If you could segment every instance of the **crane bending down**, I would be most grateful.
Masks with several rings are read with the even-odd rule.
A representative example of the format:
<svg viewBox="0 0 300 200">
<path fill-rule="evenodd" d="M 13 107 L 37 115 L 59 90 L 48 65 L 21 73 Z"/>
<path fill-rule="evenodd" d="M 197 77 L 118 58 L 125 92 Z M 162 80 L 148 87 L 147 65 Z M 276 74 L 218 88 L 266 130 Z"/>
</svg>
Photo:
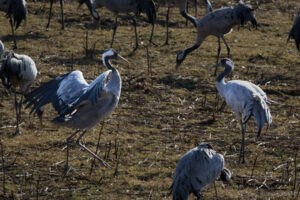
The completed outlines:
<svg viewBox="0 0 300 200">
<path fill-rule="evenodd" d="M 197 25 L 197 38 L 196 43 L 192 46 L 185 49 L 178 54 L 176 60 L 176 70 L 184 60 L 188 54 L 198 48 L 202 43 L 208 35 L 215 35 L 218 39 L 218 50 L 216 60 L 216 66 L 214 75 L 216 75 L 219 57 L 221 49 L 220 40 L 221 38 L 225 44 L 227 48 L 228 58 L 230 55 L 230 48 L 225 40 L 224 35 L 230 32 L 230 31 L 234 26 L 239 24 L 244 25 L 247 21 L 251 21 L 253 26 L 257 26 L 256 20 L 252 12 L 254 10 L 248 7 L 243 4 L 239 4 L 234 7 L 227 7 L 215 10 L 209 13 L 200 19 L 196 21 Z"/>
<path fill-rule="evenodd" d="M 34 81 L 36 77 L 37 73 L 36 65 L 32 59 L 26 55 L 21 55 L 14 53 L 11 50 L 5 58 L 2 64 L 0 71 L 0 77 L 4 86 L 9 90 L 12 86 L 15 97 L 16 121 L 16 134 L 20 133 L 19 132 L 19 123 L 21 116 L 21 110 L 23 98 L 23 95 L 26 95 L 29 91 L 30 86 Z M 21 94 L 20 102 L 17 101 L 17 93 Z M 20 92 L 17 92 L 18 85 L 20 88 Z"/>
<path fill-rule="evenodd" d="M 149 41 L 151 43 L 153 43 L 152 40 L 154 29 L 154 22 L 156 18 L 156 13 L 155 6 L 153 0 L 133 0 L 135 1 L 129 0 L 95 0 L 93 4 L 94 8 L 99 8 L 104 7 L 111 11 L 115 13 L 115 23 L 112 36 L 111 47 L 112 48 L 113 43 L 118 24 L 117 20 L 119 12 L 120 13 L 125 13 L 127 14 L 132 18 L 134 27 L 136 43 L 135 50 L 138 48 L 138 37 L 136 27 L 136 21 L 135 16 L 139 15 L 141 12 L 146 13 L 148 20 L 152 25 L 152 29 Z M 134 13 L 136 15 L 133 17 L 128 14 L 130 13 Z"/>
<path fill-rule="evenodd" d="M 296 46 L 299 52 L 300 50 L 300 10 L 299 10 L 292 28 L 289 34 L 287 41 L 288 42 L 291 37 L 294 38 Z"/>
<path fill-rule="evenodd" d="M 194 193 L 198 200 L 199 200 L 201 196 L 201 192 L 202 188 L 209 184 L 213 183 L 220 174 L 221 181 L 229 181 L 231 178 L 231 172 L 224 167 L 224 158 L 221 154 L 217 154 L 213 149 L 211 145 L 203 143 L 186 153 L 178 162 L 177 164 L 173 182 L 170 188 L 173 196 L 173 200 L 187 200 L 190 193 Z"/>
<path fill-rule="evenodd" d="M 110 59 L 115 59 L 119 58 L 127 62 L 129 62 L 122 57 L 113 49 L 108 49 L 102 56 L 103 63 L 109 70 L 103 73 L 92 82 L 89 85 L 84 78 L 81 71 L 74 71 L 56 78 L 36 89 L 27 95 L 25 103 L 27 103 L 26 108 L 32 107 L 31 112 L 36 112 L 43 106 L 49 103 L 51 103 L 60 116 L 53 119 L 52 122 L 77 130 L 66 139 L 67 149 L 65 171 L 66 173 L 68 171 L 69 149 L 69 143 L 74 136 L 82 130 L 82 132 L 78 138 L 76 143 L 101 162 L 103 166 L 109 167 L 111 166 L 86 147 L 80 142 L 81 139 L 87 131 L 98 123 L 98 122 L 109 114 L 117 107 L 121 91 L 121 78 L 118 71 L 110 63 Z M 106 83 L 107 78 L 111 73 L 110 80 Z"/>
<path fill-rule="evenodd" d="M 173 1 L 177 4 L 181 15 L 188 20 L 190 20 L 197 29 L 197 19 L 189 14 L 187 11 L 187 1 L 189 0 L 167 0 L 167 7 L 168 5 L 166 16 L 166 25 L 167 23 L 166 30 L 166 39 L 165 44 L 169 44 L 168 42 L 169 34 L 168 30 L 169 26 L 169 13 L 171 2 L 173 2 Z M 212 11 L 212 7 L 210 1 L 208 0 L 204 0 L 204 1 L 206 5 L 206 14 L 207 14 Z M 196 0 L 195 5 L 196 3 L 195 8 L 197 8 L 197 2 Z"/>
<path fill-rule="evenodd" d="M 78 0 L 80 4 L 79 4 L 78 8 L 84 3 L 86 4 L 90 12 L 94 19 L 99 20 L 100 18 L 97 11 L 95 11 L 92 5 L 93 5 L 92 0 Z M 61 12 L 62 29 L 63 31 L 64 29 L 64 0 L 60 0 Z M 46 28 L 49 28 L 52 14 L 52 7 L 54 0 L 50 0 L 50 7 L 48 21 Z"/>
<path fill-rule="evenodd" d="M 240 152 L 239 161 L 240 161 L 242 157 L 242 162 L 245 163 L 244 154 L 246 124 L 252 115 L 254 116 L 258 129 L 257 137 L 259 137 L 264 124 L 267 123 L 269 128 L 272 121 L 272 117 L 269 108 L 270 100 L 268 100 L 265 92 L 259 87 L 251 82 L 239 80 L 235 80 L 225 83 L 224 77 L 232 72 L 234 65 L 232 61 L 227 58 L 221 59 L 220 65 L 226 69 L 216 78 L 216 86 L 219 93 L 225 100 L 227 105 L 232 109 L 238 118 L 241 127 L 242 135 L 241 148 Z M 242 119 L 242 115 L 244 115 L 244 122 Z"/>
<path fill-rule="evenodd" d="M 13 35 L 14 43 L 14 49 L 18 48 L 17 47 L 17 45 L 15 35 L 15 30 L 16 29 L 20 26 L 21 22 L 26 19 L 27 15 L 27 9 L 25 0 L 0 0 L 0 11 L 2 11 L 6 12 L 6 16 L 10 19 L 9 20 L 11 26 L 11 30 Z M 15 27 L 15 29 L 14 30 L 14 25 Z"/>
</svg>

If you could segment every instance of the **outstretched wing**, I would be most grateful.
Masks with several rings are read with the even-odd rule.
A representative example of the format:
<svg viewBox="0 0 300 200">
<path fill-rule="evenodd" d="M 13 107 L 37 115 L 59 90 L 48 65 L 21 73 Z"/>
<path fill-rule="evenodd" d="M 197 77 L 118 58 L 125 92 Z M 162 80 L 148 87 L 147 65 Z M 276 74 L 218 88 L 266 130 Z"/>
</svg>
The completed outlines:
<svg viewBox="0 0 300 200">
<path fill-rule="evenodd" d="M 30 113 L 39 111 L 41 107 L 51 102 L 55 109 L 60 115 L 64 113 L 69 107 L 69 105 L 73 103 L 82 93 L 84 89 L 88 87 L 87 83 L 83 77 L 82 72 L 78 71 L 73 71 L 73 72 L 60 76 L 44 84 L 40 87 L 34 90 L 30 93 L 26 95 L 25 103 L 28 103 L 26 108 L 33 106 Z"/>
<path fill-rule="evenodd" d="M 106 80 L 108 75 L 110 74 L 111 70 L 109 70 L 103 73 L 94 80 L 89 86 L 90 87 L 85 88 L 81 95 L 75 100 L 73 101 L 71 105 L 69 105 L 67 109 L 63 110 L 65 111 L 59 114 L 63 115 L 66 115 L 73 112 L 77 107 L 86 103 L 89 101 L 90 102 L 94 105 L 98 102 L 98 98 L 99 99 L 105 94 L 103 89 L 105 85 Z"/>
</svg>

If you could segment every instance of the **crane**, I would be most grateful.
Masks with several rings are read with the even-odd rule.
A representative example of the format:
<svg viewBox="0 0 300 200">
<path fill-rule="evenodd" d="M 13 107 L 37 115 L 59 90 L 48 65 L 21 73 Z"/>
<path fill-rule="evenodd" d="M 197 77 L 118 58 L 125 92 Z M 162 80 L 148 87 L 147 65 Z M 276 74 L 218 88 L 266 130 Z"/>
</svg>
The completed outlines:
<svg viewBox="0 0 300 200">
<path fill-rule="evenodd" d="M 219 57 L 221 49 L 220 39 L 222 39 L 227 48 L 228 58 L 230 55 L 230 48 L 225 40 L 224 35 L 230 32 L 230 31 L 234 26 L 239 24 L 244 25 L 247 21 L 251 21 L 253 26 L 257 26 L 256 20 L 253 14 L 253 9 L 241 3 L 240 3 L 233 7 L 227 7 L 215 10 L 209 13 L 200 19 L 196 21 L 197 27 L 197 36 L 196 43 L 192 46 L 185 49 L 177 54 L 176 61 L 176 70 L 179 67 L 189 53 L 193 51 L 199 47 L 207 36 L 213 35 L 218 38 L 218 50 L 216 60 L 216 66 L 214 75 L 216 75 Z"/>
<path fill-rule="evenodd" d="M 14 49 L 18 48 L 17 47 L 17 45 L 15 35 L 15 30 L 16 29 L 20 26 L 21 22 L 26 19 L 27 15 L 27 9 L 25 0 L 0 0 L 0 11 L 6 12 L 6 16 L 10 19 L 9 20 L 11 26 L 11 30 L 13 35 L 14 43 Z M 15 29 L 14 30 L 14 25 L 15 27 Z"/>
<path fill-rule="evenodd" d="M 300 43 L 300 10 L 299 10 L 292 28 L 288 36 L 287 42 L 289 41 L 291 37 L 294 38 L 296 46 L 299 52 L 300 50 L 300 45 L 299 47 Z"/>
<path fill-rule="evenodd" d="M 90 12 L 94 19 L 99 20 L 100 18 L 98 12 L 93 8 L 93 4 L 92 0 L 77 0 L 79 1 L 79 5 L 78 8 L 84 3 L 86 4 Z M 64 0 L 60 0 L 61 13 L 61 17 L 62 25 L 61 29 L 64 30 Z M 49 28 L 51 19 L 52 11 L 52 6 L 54 2 L 54 0 L 50 0 L 50 4 L 48 22 L 46 28 Z"/>
<path fill-rule="evenodd" d="M 4 86 L 8 89 L 13 88 L 13 92 L 15 96 L 16 121 L 16 134 L 20 133 L 19 132 L 19 123 L 21 116 L 21 110 L 23 98 L 29 91 L 30 86 L 34 81 L 37 75 L 37 71 L 35 63 L 29 56 L 25 55 L 21 55 L 17 54 L 12 51 L 10 51 L 3 61 L 0 71 L 0 77 Z M 17 101 L 17 94 L 21 94 L 20 102 Z M 20 87 L 20 92 L 17 91 L 16 87 Z"/>
<path fill-rule="evenodd" d="M 156 13 L 155 6 L 153 0 L 134 0 L 136 1 L 128 0 L 95 0 L 93 4 L 94 8 L 99 8 L 104 7 L 113 12 L 114 12 L 115 16 L 115 21 L 112 38 L 110 47 L 112 48 L 112 47 L 118 24 L 117 20 L 118 18 L 119 13 L 125 13 L 129 15 L 132 18 L 134 27 L 136 43 L 135 50 L 138 48 L 138 37 L 136 27 L 136 21 L 135 17 L 133 17 L 128 14 L 133 13 L 136 15 L 134 16 L 138 16 L 141 12 L 146 13 L 148 20 L 152 25 L 152 29 L 149 41 L 151 43 L 153 43 L 152 40 L 154 29 L 154 22 L 156 18 Z"/>
<path fill-rule="evenodd" d="M 221 59 L 220 65 L 225 68 L 223 72 L 217 77 L 216 82 L 216 86 L 219 93 L 225 100 L 227 105 L 233 110 L 238 119 L 240 123 L 242 133 L 241 148 L 240 152 L 239 161 L 242 159 L 242 163 L 245 163 L 244 152 L 245 138 L 246 124 L 252 115 L 254 116 L 258 129 L 257 137 L 259 137 L 263 126 L 266 122 L 269 128 L 272 121 L 272 118 L 269 107 L 271 101 L 267 99 L 266 93 L 259 87 L 251 82 L 239 80 L 233 80 L 226 83 L 224 80 L 224 77 L 232 72 L 234 65 L 232 61 L 227 58 Z M 244 122 L 242 119 L 242 115 L 244 115 Z"/>
<path fill-rule="evenodd" d="M 66 139 L 67 149 L 65 171 L 66 173 L 68 171 L 69 149 L 69 143 L 74 136 L 81 132 L 75 144 L 77 144 L 97 159 L 104 167 L 110 167 L 110 165 L 86 147 L 80 141 L 87 131 L 98 123 L 102 119 L 108 115 L 117 107 L 121 92 L 121 78 L 117 69 L 111 65 L 110 60 L 119 58 L 127 62 L 129 62 L 121 56 L 113 49 L 109 49 L 103 53 L 102 58 L 103 63 L 108 69 L 89 84 L 85 80 L 81 71 L 75 71 L 59 76 L 52 80 L 44 84 L 27 95 L 25 102 L 27 104 L 26 108 L 32 107 L 31 112 L 38 112 L 41 107 L 49 103 L 51 103 L 59 115 L 51 121 L 54 123 L 74 129 L 76 131 Z M 106 84 L 106 82 L 110 73 L 110 79 Z"/>
<path fill-rule="evenodd" d="M 192 149 L 185 154 L 178 162 L 176 168 L 173 182 L 170 188 L 173 196 L 173 200 L 187 200 L 190 193 L 194 193 L 198 200 L 199 200 L 201 196 L 201 192 L 202 188 L 209 184 L 213 183 L 220 174 L 221 181 L 229 181 L 231 178 L 231 173 L 228 169 L 224 167 L 224 158 L 221 154 L 217 154 L 216 152 L 210 144 L 203 143 L 198 146 Z"/>
</svg>

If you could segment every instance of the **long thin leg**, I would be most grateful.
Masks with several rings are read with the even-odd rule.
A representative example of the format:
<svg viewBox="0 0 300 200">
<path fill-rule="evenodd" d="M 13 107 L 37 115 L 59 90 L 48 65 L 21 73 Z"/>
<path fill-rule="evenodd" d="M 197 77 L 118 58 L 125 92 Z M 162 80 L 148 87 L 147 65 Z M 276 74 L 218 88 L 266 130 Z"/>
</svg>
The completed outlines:
<svg viewBox="0 0 300 200">
<path fill-rule="evenodd" d="M 240 122 L 242 133 L 242 137 L 241 146 L 239 158 L 239 163 L 241 160 L 242 157 L 242 163 L 245 163 L 244 154 L 245 137 L 245 129 L 246 127 L 244 128 L 242 120 L 240 118 Z"/>
<path fill-rule="evenodd" d="M 64 10 L 63 5 L 64 7 L 64 1 L 62 0 L 60 0 L 61 11 L 62 25 L 62 30 L 64 30 Z"/>
<path fill-rule="evenodd" d="M 69 144 L 71 140 L 80 130 L 76 130 L 75 132 L 66 139 L 67 148 L 66 157 L 65 169 L 64 170 L 63 176 L 67 174 L 65 173 L 67 173 L 69 169 L 68 165 L 69 161 Z"/>
<path fill-rule="evenodd" d="M 214 180 L 214 186 L 216 197 L 217 200 L 218 200 L 218 196 L 216 187 L 215 182 Z"/>
<path fill-rule="evenodd" d="M 222 37 L 221 37 L 223 41 L 226 46 L 227 50 L 227 55 L 229 59 L 230 56 L 230 47 L 227 43 L 223 35 Z"/>
<path fill-rule="evenodd" d="M 112 168 L 111 166 L 98 156 L 82 144 L 81 143 L 80 141 L 82 137 L 83 137 L 86 132 L 86 129 L 79 137 L 76 142 L 76 144 L 77 144 L 89 153 L 94 157 L 99 160 L 102 165 L 106 167 Z"/>
<path fill-rule="evenodd" d="M 168 0 L 168 7 L 166 17 L 166 39 L 165 44 L 168 45 L 168 43 L 169 45 L 168 40 L 169 31 L 168 33 L 169 24 L 169 13 L 170 7 L 170 3 Z"/>
<path fill-rule="evenodd" d="M 51 17 L 52 13 L 52 9 L 53 1 L 55 0 L 50 0 L 50 8 L 49 13 L 48 22 L 46 28 L 49 28 Z"/>
<path fill-rule="evenodd" d="M 12 32 L 14 41 L 14 49 L 17 49 L 16 39 L 15 36 L 13 24 L 12 16 L 10 16 L 10 21 L 9 19 L 10 23 Z"/>
<path fill-rule="evenodd" d="M 218 47 L 216 61 L 216 63 L 214 75 L 215 77 L 218 69 L 218 62 L 221 50 L 220 38 L 218 38 Z"/>
<path fill-rule="evenodd" d="M 195 18 L 197 18 L 197 6 L 198 8 L 197 4 L 197 0 L 194 0 L 195 6 Z"/>
<path fill-rule="evenodd" d="M 20 123 L 21 116 L 21 112 L 23 97 L 23 93 L 21 96 L 20 102 L 18 104 L 18 120 Z"/>
<path fill-rule="evenodd" d="M 117 23 L 118 14 L 116 14 L 115 17 L 115 22 L 113 32 L 112 39 L 110 47 L 112 48 L 112 47 L 114 40 L 115 35 L 117 28 L 118 24 Z"/>
<path fill-rule="evenodd" d="M 139 45 L 138 44 L 138 36 L 136 26 L 136 21 L 135 17 L 132 17 L 134 28 L 136 43 L 136 45 L 134 49 L 135 51 L 137 49 Z"/>
<path fill-rule="evenodd" d="M 18 107 L 17 97 L 16 93 L 14 93 L 15 95 L 15 104 L 16 118 L 16 130 L 15 134 L 19 134 L 19 120 L 18 113 L 18 109 L 19 105 Z"/>
</svg>

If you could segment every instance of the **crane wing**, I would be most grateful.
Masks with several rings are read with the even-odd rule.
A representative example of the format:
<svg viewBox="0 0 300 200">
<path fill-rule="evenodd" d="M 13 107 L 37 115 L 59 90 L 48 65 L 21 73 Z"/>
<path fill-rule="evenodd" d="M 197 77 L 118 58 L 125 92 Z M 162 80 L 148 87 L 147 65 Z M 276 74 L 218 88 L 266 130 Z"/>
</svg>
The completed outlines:
<svg viewBox="0 0 300 200">
<path fill-rule="evenodd" d="M 69 105 L 79 97 L 88 85 L 83 77 L 82 72 L 78 71 L 73 71 L 73 72 L 60 76 L 44 84 L 40 87 L 34 90 L 30 93 L 26 95 L 25 103 L 28 103 L 26 108 L 33 106 L 30 113 L 34 111 L 36 112 L 43 106 L 51 102 L 56 111 L 60 114 L 64 113 L 66 109 L 68 109 Z"/>
<path fill-rule="evenodd" d="M 109 70 L 103 73 L 99 76 L 86 88 L 84 90 L 80 96 L 74 101 L 68 107 L 65 111 L 59 114 L 64 115 L 66 115 L 73 112 L 77 107 L 84 104 L 88 101 L 92 103 L 94 106 L 98 101 L 98 99 L 102 98 L 106 94 L 105 90 L 103 90 L 108 75 L 110 74 L 111 70 Z"/>
</svg>

